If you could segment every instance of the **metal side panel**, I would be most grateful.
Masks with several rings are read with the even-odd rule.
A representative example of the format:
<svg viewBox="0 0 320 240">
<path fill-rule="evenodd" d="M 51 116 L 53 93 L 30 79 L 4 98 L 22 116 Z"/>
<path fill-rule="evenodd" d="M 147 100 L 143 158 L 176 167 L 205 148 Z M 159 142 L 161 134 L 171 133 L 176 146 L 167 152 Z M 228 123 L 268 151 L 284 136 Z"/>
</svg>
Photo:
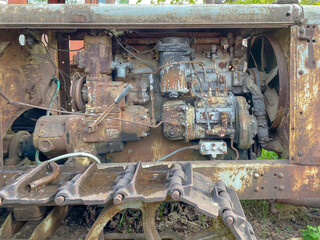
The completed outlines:
<svg viewBox="0 0 320 240">
<path fill-rule="evenodd" d="M 291 98 L 290 107 L 290 122 L 290 158 L 292 163 L 312 165 L 320 165 L 320 153 L 319 149 L 320 141 L 319 135 L 320 131 L 319 119 L 320 113 L 320 97 L 319 93 L 320 67 L 320 29 L 318 24 L 306 24 L 292 27 L 291 44 L 291 49 L 290 56 L 291 60 L 290 65 L 290 100 Z"/>
</svg>

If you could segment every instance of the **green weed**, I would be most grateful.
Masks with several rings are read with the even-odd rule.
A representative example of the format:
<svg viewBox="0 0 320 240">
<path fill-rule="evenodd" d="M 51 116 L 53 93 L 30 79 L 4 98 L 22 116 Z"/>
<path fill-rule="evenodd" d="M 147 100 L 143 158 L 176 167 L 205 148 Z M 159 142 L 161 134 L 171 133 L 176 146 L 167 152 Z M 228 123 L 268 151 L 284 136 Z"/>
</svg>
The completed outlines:
<svg viewBox="0 0 320 240">
<path fill-rule="evenodd" d="M 256 159 L 262 160 L 269 159 L 277 159 L 279 158 L 278 154 L 272 151 L 268 151 L 264 149 L 262 149 L 262 152 L 260 157 Z"/>
<path fill-rule="evenodd" d="M 311 240 L 320 239 L 320 226 L 319 226 L 316 228 L 309 225 L 307 225 L 307 228 L 309 229 L 300 229 L 301 233 L 302 231 L 302 235 L 304 238 L 304 240 Z"/>
</svg>

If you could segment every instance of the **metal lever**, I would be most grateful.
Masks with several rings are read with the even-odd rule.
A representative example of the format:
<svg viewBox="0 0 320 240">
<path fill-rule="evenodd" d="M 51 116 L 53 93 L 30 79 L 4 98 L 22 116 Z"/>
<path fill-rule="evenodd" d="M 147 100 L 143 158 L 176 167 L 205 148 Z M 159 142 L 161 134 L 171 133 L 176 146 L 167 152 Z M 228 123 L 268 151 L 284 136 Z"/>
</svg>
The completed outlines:
<svg viewBox="0 0 320 240">
<path fill-rule="evenodd" d="M 94 132 L 99 123 L 109 114 L 116 105 L 120 103 L 122 99 L 126 97 L 131 90 L 133 88 L 131 84 L 129 84 L 116 98 L 112 104 L 108 107 L 107 108 L 93 123 L 90 123 L 86 129 L 86 132 L 91 133 L 89 132 Z"/>
</svg>

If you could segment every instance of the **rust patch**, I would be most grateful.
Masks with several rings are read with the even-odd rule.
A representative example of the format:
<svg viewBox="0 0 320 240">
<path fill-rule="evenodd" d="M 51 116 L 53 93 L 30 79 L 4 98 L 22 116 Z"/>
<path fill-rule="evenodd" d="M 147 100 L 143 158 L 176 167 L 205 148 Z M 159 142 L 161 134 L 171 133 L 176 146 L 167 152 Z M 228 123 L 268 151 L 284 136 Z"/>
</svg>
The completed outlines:
<svg viewBox="0 0 320 240">
<path fill-rule="evenodd" d="M 320 73 L 320 62 L 316 59 L 320 59 L 320 51 L 313 51 L 319 48 L 319 43 L 320 31 L 318 25 L 308 25 L 303 27 L 292 27 L 292 39 L 290 51 L 291 60 L 290 65 L 292 66 L 290 76 L 291 93 L 290 105 L 292 106 L 290 109 L 290 127 L 291 131 L 290 144 L 290 153 L 291 161 L 298 164 L 319 165 L 320 163 L 320 153 L 318 147 L 320 143 L 319 135 L 320 131 L 320 126 L 318 122 L 320 111 L 319 105 L 320 105 L 319 83 Z"/>
<path fill-rule="evenodd" d="M 227 62 L 219 62 L 219 64 L 218 65 L 220 69 L 225 69 L 227 66 Z"/>
</svg>

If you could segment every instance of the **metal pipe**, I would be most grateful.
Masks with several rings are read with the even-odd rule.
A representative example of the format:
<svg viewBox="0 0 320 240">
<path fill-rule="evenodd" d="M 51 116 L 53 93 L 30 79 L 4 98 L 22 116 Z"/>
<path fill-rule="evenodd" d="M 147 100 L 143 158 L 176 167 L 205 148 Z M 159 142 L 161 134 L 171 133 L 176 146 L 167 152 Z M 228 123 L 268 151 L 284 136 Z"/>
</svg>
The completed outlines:
<svg viewBox="0 0 320 240">
<path fill-rule="evenodd" d="M 58 165 L 54 162 L 52 162 L 48 165 L 52 172 L 52 173 L 32 182 L 28 184 L 27 188 L 30 190 L 33 190 L 37 188 L 48 184 L 57 179 L 60 173 L 60 169 Z"/>
<path fill-rule="evenodd" d="M 236 156 L 235 160 L 238 160 L 239 158 L 239 154 L 238 150 L 234 147 L 234 140 L 232 137 L 231 141 L 230 145 L 231 145 L 232 150 L 234 150 L 236 154 Z"/>
</svg>

